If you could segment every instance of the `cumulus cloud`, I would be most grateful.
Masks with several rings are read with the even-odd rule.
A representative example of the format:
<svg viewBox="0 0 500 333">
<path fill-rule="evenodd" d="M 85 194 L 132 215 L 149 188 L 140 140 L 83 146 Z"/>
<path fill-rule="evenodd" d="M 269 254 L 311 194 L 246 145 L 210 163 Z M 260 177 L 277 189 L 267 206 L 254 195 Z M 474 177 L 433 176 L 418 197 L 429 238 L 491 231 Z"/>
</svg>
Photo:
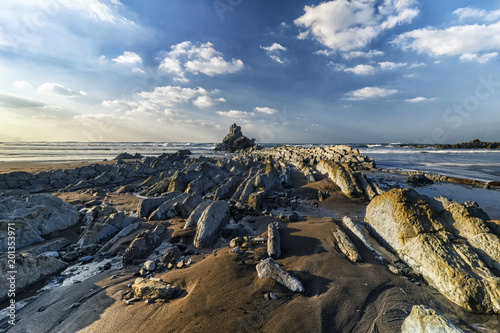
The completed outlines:
<svg viewBox="0 0 500 333">
<path fill-rule="evenodd" d="M 459 59 L 463 62 L 477 62 L 482 64 L 487 63 L 498 56 L 498 52 L 490 52 L 492 53 L 487 53 L 479 55 L 474 53 L 466 53 L 460 56 Z"/>
<path fill-rule="evenodd" d="M 376 73 L 376 69 L 374 66 L 362 64 L 352 67 L 347 67 L 343 64 L 339 64 L 331 63 L 331 64 L 334 68 L 337 71 L 341 71 L 358 75 L 371 75 Z"/>
<path fill-rule="evenodd" d="M 311 37 L 333 51 L 338 51 L 346 53 L 364 48 L 375 38 L 385 30 L 393 28 L 397 25 L 410 22 L 418 15 L 419 11 L 415 6 L 415 0 L 385 0 L 381 2 L 376 0 L 334 0 L 323 2 L 316 6 L 304 6 L 305 14 L 294 21 L 296 25 L 305 29 L 297 38 L 302 39 Z"/>
<path fill-rule="evenodd" d="M 467 7 L 463 8 L 459 8 L 454 11 L 453 14 L 457 15 L 461 20 L 470 19 L 480 19 L 486 21 L 494 21 L 500 19 L 500 10 L 488 11 L 480 9 L 478 9 L 470 7 Z"/>
<path fill-rule="evenodd" d="M 124 65 L 133 65 L 140 64 L 142 63 L 142 59 L 137 53 L 133 52 L 126 51 L 121 55 L 116 58 L 112 59 L 113 62 Z"/>
<path fill-rule="evenodd" d="M 426 53 L 433 56 L 463 56 L 466 61 L 473 58 L 483 61 L 493 58 L 492 53 L 486 54 L 486 58 L 484 53 L 490 51 L 500 50 L 500 22 L 488 25 L 481 24 L 454 26 L 445 29 L 427 28 L 414 30 L 400 35 L 393 42 L 404 49 L 408 49 L 416 51 L 420 53 Z M 466 54 L 472 54 L 477 56 L 469 56 Z"/>
<path fill-rule="evenodd" d="M 274 43 L 270 46 L 264 47 L 265 46 L 260 46 L 261 49 L 265 50 L 267 55 L 273 60 L 281 64 L 283 64 L 286 62 L 286 58 L 282 58 L 282 53 L 287 51 L 287 48 L 278 43 Z"/>
<path fill-rule="evenodd" d="M 219 115 L 227 117 L 236 118 L 244 118 L 248 117 L 255 116 L 255 113 L 251 112 L 236 110 L 232 110 L 228 111 L 217 111 L 216 113 Z"/>
<path fill-rule="evenodd" d="M 67 98 L 69 98 L 87 96 L 87 93 L 83 91 L 75 91 L 64 86 L 60 84 L 54 83 L 44 83 L 37 89 L 39 93 L 47 95 L 55 95 Z"/>
<path fill-rule="evenodd" d="M 416 103 L 429 102 L 438 100 L 438 98 L 432 98 L 420 97 L 416 97 L 411 99 L 407 99 L 404 101 L 411 103 Z"/>
<path fill-rule="evenodd" d="M 274 109 L 275 108 L 263 107 L 257 107 L 254 109 L 258 112 L 272 115 L 273 114 L 278 113 L 278 110 Z"/>
<path fill-rule="evenodd" d="M 159 67 L 162 72 L 175 75 L 174 80 L 181 82 L 190 82 L 186 77 L 186 71 L 195 74 L 202 73 L 206 75 L 211 76 L 235 73 L 243 68 L 244 64 L 240 59 L 233 59 L 230 61 L 226 61 L 222 53 L 214 49 L 212 43 L 208 42 L 203 44 L 195 45 L 188 41 L 171 46 L 171 51 L 166 54 Z"/>
<path fill-rule="evenodd" d="M 347 100 L 355 101 L 375 98 L 386 97 L 393 95 L 399 92 L 399 91 L 395 89 L 391 89 L 376 87 L 366 87 L 346 93 L 344 99 Z"/>
<path fill-rule="evenodd" d="M 103 106 L 114 109 L 116 111 L 125 112 L 129 114 L 165 114 L 165 110 L 169 110 L 167 114 L 171 115 L 176 111 L 171 108 L 182 105 L 192 105 L 202 109 L 226 102 L 224 98 L 212 96 L 219 93 L 218 89 L 210 91 L 200 87 L 196 88 L 184 88 L 177 86 L 164 86 L 162 87 L 157 87 L 152 91 L 145 91 L 136 93 L 133 99 L 113 100 L 106 100 L 102 102 Z"/>
</svg>

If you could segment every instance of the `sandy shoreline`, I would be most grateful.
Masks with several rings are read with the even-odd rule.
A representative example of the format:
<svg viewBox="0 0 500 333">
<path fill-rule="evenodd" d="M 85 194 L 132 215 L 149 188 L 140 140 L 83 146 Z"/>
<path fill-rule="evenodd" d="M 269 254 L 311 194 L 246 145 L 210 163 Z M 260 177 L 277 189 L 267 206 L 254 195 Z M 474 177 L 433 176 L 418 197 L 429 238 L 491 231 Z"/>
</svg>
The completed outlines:
<svg viewBox="0 0 500 333">
<path fill-rule="evenodd" d="M 53 162 L 55 161 L 47 162 L 0 162 L 0 174 L 3 174 L 13 172 L 24 172 L 35 173 L 45 171 L 55 170 L 62 169 L 71 169 L 83 166 L 85 166 L 97 163 L 100 164 L 111 164 L 117 162 L 113 160 L 106 161 L 98 160 L 94 161 L 65 161 Z"/>
</svg>

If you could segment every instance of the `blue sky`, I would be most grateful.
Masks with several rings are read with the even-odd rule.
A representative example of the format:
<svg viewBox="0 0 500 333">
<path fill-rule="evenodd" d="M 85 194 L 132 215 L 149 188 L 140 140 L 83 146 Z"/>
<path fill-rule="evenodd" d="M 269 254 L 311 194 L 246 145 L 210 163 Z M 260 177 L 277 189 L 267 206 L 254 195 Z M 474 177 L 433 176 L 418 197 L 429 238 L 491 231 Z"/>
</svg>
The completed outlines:
<svg viewBox="0 0 500 333">
<path fill-rule="evenodd" d="M 499 141 L 500 113 L 500 1 L 455 1 L 371 0 L 298 1 L 204 0 L 134 1 L 104 0 L 2 0 L 0 8 L 0 141 L 180 141 L 219 142 L 233 122 L 240 124 L 246 134 L 262 142 L 356 143 L 361 142 L 414 142 L 436 143 L 466 141 L 476 137 L 485 141 Z"/>
</svg>

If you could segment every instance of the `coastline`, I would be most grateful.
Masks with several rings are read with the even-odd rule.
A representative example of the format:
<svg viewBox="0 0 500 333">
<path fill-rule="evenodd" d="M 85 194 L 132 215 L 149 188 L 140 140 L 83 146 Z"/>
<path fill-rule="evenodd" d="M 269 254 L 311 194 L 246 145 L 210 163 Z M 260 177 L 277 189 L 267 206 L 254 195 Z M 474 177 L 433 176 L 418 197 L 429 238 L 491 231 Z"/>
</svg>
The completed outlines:
<svg viewBox="0 0 500 333">
<path fill-rule="evenodd" d="M 460 328 L 483 327 L 500 330 L 500 315 L 480 309 L 488 314 L 474 315 L 445 295 L 438 294 L 426 272 L 414 271 L 369 228 L 369 207 L 379 198 L 398 193 L 419 197 L 418 202 L 433 201 L 432 197 L 449 196 L 462 209 L 476 209 L 474 204 L 461 203 L 473 200 L 489 215 L 488 225 L 500 224 L 500 210 L 496 207 L 500 194 L 497 188 L 486 188 L 477 183 L 461 184 L 433 174 L 434 184 L 422 186 L 407 183 L 407 174 L 373 168 L 376 161 L 347 146 L 329 146 L 324 148 L 277 147 L 270 149 L 241 151 L 224 158 L 192 156 L 186 151 L 138 160 L 120 160 L 71 163 L 32 163 L 0 164 L 1 184 L 13 188 L 3 191 L 2 200 L 10 207 L 28 205 L 26 219 L 52 216 L 58 209 L 74 221 L 58 230 L 50 230 L 31 245 L 20 247 L 18 255 L 26 250 L 31 261 L 41 261 L 40 267 L 47 267 L 47 249 L 59 259 L 49 259 L 58 267 L 44 277 L 56 276 L 49 285 L 16 314 L 18 322 L 11 332 L 36 329 L 47 333 L 55 327 L 61 331 L 103 332 L 111 326 L 123 332 L 142 330 L 146 332 L 187 327 L 208 332 L 247 328 L 277 332 L 302 329 L 315 330 L 326 325 L 338 325 L 355 332 L 365 332 L 375 323 L 384 331 L 397 331 L 415 304 L 431 305 Z M 281 268 L 296 278 L 306 291 L 301 294 L 269 278 L 257 277 L 256 269 L 265 258 L 274 257 Z M 180 290 L 170 299 L 150 299 L 139 295 L 135 286 L 142 281 L 167 281 Z M 223 222 L 206 242 L 199 237 L 203 217 L 213 216 Z M 350 240 L 362 260 L 350 262 L 337 237 Z M 271 225 L 278 225 L 281 256 L 269 255 L 272 236 Z M 8 171 L 39 173 L 41 182 L 34 176 L 16 174 L 15 182 L 8 179 Z M 309 308 L 317 320 L 312 322 L 302 308 Z M 30 209 L 44 206 L 49 210 L 33 213 Z M 174 248 L 178 251 L 174 261 L 167 253 Z M 207 318 L 198 319 L 199 313 L 207 313 Z M 416 190 L 415 194 L 402 189 L 407 187 Z M 47 281 L 42 278 L 36 282 L 43 285 Z M 190 220 L 195 220 L 195 227 L 189 226 Z M 129 317 L 140 318 L 130 323 Z M 346 218 L 354 225 L 349 227 Z"/>
</svg>

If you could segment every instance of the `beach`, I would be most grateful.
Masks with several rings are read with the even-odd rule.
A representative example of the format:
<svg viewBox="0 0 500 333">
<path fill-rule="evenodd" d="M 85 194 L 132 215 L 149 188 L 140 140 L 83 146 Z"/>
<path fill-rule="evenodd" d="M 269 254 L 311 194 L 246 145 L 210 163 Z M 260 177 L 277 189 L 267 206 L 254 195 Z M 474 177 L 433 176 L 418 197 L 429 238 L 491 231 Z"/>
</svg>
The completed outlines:
<svg viewBox="0 0 500 333">
<path fill-rule="evenodd" d="M 49 162 L 4 162 L 0 164 L 0 176 L 2 221 L 17 221 L 16 260 L 19 287 L 15 300 L 20 306 L 15 313 L 15 325 L 9 324 L 8 295 L 3 296 L 0 327 L 11 332 L 137 332 L 173 331 L 177 332 L 266 331 L 399 332 L 403 325 L 410 325 L 416 304 L 432 308 L 449 323 L 465 332 L 493 332 L 500 329 L 500 311 L 488 298 L 475 302 L 473 293 L 467 302 L 445 291 L 462 287 L 432 271 L 431 253 L 424 259 L 417 256 L 419 247 L 438 240 L 444 246 L 484 246 L 464 233 L 472 222 L 489 239 L 497 239 L 495 225 L 500 224 L 499 189 L 486 186 L 486 179 L 475 185 L 456 183 L 431 175 L 412 171 L 378 168 L 377 160 L 349 146 L 296 146 L 252 147 L 226 154 L 214 153 L 214 157 L 182 151 L 134 159 L 61 163 Z M 468 250 L 461 255 L 435 253 L 442 258 L 441 267 L 450 274 L 466 274 L 478 287 L 495 280 L 498 269 L 493 259 L 480 258 Z M 443 236 L 419 242 L 420 237 L 433 237 L 434 232 L 415 236 L 410 243 L 401 244 L 391 238 L 413 237 L 409 231 L 393 237 L 378 219 L 388 213 L 397 229 L 414 222 L 414 231 L 431 227 L 418 224 L 425 215 Z M 479 265 L 485 273 L 473 273 L 450 264 L 454 260 L 466 260 L 459 265 Z M 269 276 L 259 268 L 264 262 L 271 267 Z M 35 270 L 40 273 L 36 279 L 26 280 Z M 168 290 L 169 294 L 154 294 L 154 290 Z M 420 175 L 410 183 L 409 175 Z M 496 292 L 492 283 L 487 293 Z M 404 220 L 412 214 L 419 218 Z M 12 213 L 5 207 L 16 207 Z M 48 221 L 41 229 L 40 221 Z"/>
</svg>

